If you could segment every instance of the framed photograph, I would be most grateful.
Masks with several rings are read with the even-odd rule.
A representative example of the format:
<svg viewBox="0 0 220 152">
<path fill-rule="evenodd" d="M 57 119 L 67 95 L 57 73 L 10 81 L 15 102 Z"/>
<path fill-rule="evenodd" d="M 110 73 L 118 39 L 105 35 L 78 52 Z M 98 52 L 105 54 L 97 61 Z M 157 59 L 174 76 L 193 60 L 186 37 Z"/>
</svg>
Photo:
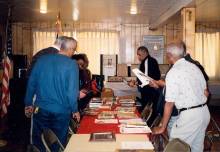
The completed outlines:
<svg viewBox="0 0 220 152">
<path fill-rule="evenodd" d="M 115 55 L 107 55 L 101 54 L 100 59 L 100 74 L 105 76 L 105 80 L 109 79 L 108 78 L 108 76 L 115 76 L 117 73 L 117 69 L 118 57 L 115 53 Z"/>
</svg>

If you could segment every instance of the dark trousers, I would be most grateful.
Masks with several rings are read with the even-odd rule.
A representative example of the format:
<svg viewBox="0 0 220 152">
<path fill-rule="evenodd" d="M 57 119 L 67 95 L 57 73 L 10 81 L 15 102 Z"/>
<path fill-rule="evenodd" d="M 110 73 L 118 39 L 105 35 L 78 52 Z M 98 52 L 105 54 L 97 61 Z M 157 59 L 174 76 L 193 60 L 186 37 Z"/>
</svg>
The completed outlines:
<svg viewBox="0 0 220 152">
<path fill-rule="evenodd" d="M 53 113 L 43 109 L 39 108 L 38 112 L 34 113 L 33 116 L 33 127 L 32 136 L 33 144 L 40 149 L 41 152 L 45 152 L 46 151 L 44 146 L 41 140 L 41 134 L 44 129 L 51 129 L 56 135 L 63 145 L 67 144 L 66 143 L 68 130 L 68 128 L 70 120 L 70 114 L 64 113 Z M 59 150 L 58 145 L 52 145 L 52 147 L 51 147 L 53 152 L 57 152 Z"/>
<path fill-rule="evenodd" d="M 153 122 L 154 120 L 157 116 L 158 115 L 157 110 L 157 104 L 159 95 L 159 91 L 158 90 L 151 87 L 145 86 L 145 87 L 140 89 L 141 94 L 141 98 L 142 110 L 143 110 L 145 106 L 149 103 L 149 104 L 152 103 L 153 103 L 152 109 L 153 109 L 152 115 L 151 116 L 147 123 L 150 126 Z"/>
</svg>

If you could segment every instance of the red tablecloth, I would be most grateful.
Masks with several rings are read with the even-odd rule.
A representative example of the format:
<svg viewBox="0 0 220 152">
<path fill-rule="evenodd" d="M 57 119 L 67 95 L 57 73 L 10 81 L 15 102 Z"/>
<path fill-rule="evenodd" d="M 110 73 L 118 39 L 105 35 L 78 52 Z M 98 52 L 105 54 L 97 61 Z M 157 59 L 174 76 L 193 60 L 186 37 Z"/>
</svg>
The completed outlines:
<svg viewBox="0 0 220 152">
<path fill-rule="evenodd" d="M 107 132 L 109 131 L 115 133 L 120 133 L 119 130 L 118 124 L 95 124 L 95 118 L 98 116 L 84 116 L 80 123 L 80 127 L 78 129 L 77 133 L 80 134 L 89 134 L 93 132 Z"/>
<path fill-rule="evenodd" d="M 80 127 L 78 129 L 77 133 L 80 134 L 89 134 L 95 132 L 110 132 L 108 131 L 115 133 L 120 133 L 118 125 L 120 124 L 96 124 L 95 122 L 95 118 L 96 120 L 97 116 L 92 116 L 84 115 L 80 123 Z M 99 112 L 104 111 L 112 111 L 118 106 L 120 105 L 114 105 L 112 109 L 113 110 L 108 110 L 100 109 L 98 110 Z M 138 116 L 139 118 L 140 116 L 140 115 L 136 109 L 136 112 L 135 112 Z"/>
</svg>

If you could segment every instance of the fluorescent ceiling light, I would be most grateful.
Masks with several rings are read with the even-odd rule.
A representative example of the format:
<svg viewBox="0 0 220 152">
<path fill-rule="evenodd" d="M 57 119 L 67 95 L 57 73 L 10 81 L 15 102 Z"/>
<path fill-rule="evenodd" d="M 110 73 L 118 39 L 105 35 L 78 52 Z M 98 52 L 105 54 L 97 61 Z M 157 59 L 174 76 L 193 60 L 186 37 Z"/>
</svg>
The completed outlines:
<svg viewBox="0 0 220 152">
<path fill-rule="evenodd" d="M 47 13 L 47 0 L 40 0 L 40 13 L 45 14 Z"/>
<path fill-rule="evenodd" d="M 72 6 L 73 10 L 72 15 L 73 20 L 76 21 L 79 19 L 79 11 L 78 7 L 79 9 L 78 5 L 79 1 L 77 0 L 72 0 Z"/>
<path fill-rule="evenodd" d="M 131 0 L 130 14 L 134 15 L 137 14 L 137 0 Z"/>
<path fill-rule="evenodd" d="M 77 21 L 79 18 L 79 11 L 76 7 L 73 11 L 72 16 L 74 21 Z"/>
</svg>

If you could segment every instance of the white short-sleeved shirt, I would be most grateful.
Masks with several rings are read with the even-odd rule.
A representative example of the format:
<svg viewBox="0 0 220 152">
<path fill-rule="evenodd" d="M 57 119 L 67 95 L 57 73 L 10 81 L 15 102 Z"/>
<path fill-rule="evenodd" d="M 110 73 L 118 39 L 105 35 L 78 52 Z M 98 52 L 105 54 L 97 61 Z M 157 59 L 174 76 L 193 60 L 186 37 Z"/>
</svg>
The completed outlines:
<svg viewBox="0 0 220 152">
<path fill-rule="evenodd" d="M 195 65 L 187 61 L 183 58 L 177 61 L 170 70 L 167 74 L 166 79 L 166 93 L 165 98 L 166 102 L 174 102 L 177 109 L 186 108 L 199 105 L 205 103 L 207 99 L 207 98 L 204 93 L 204 91 L 206 88 L 206 82 L 202 73 L 199 68 Z"/>
</svg>

